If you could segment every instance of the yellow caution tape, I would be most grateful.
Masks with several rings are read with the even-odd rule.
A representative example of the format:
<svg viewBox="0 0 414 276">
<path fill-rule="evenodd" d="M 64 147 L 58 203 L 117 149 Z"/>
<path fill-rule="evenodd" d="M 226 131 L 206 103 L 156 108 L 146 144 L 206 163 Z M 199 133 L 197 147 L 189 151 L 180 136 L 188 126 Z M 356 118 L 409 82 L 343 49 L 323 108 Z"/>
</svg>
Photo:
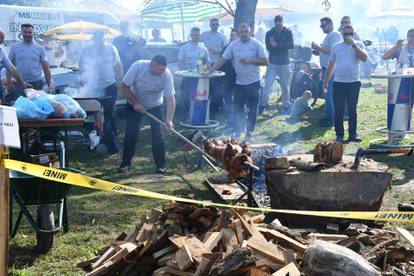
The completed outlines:
<svg viewBox="0 0 414 276">
<path fill-rule="evenodd" d="M 59 182 L 76 186 L 105 191 L 150 198 L 203 205 L 204 206 L 213 206 L 226 208 L 243 209 L 253 211 L 312 216 L 347 219 L 368 220 L 394 222 L 405 222 L 414 223 L 414 212 L 387 211 L 369 212 L 347 211 L 314 211 L 294 210 L 276 209 L 258 208 L 235 205 L 231 205 L 206 201 L 201 201 L 162 194 L 124 185 L 117 184 L 112 182 L 86 176 L 58 169 L 23 162 L 9 159 L 3 160 L 5 168 L 49 180 Z"/>
</svg>

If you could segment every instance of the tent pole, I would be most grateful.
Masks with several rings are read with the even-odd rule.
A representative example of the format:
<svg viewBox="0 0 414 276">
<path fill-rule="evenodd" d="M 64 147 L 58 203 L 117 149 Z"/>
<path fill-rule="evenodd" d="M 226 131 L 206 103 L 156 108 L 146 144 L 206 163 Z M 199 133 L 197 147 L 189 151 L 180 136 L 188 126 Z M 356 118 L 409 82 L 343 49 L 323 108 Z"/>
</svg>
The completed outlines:
<svg viewBox="0 0 414 276">
<path fill-rule="evenodd" d="M 180 9 L 181 15 L 181 20 L 182 34 L 183 44 L 185 41 L 185 36 L 184 23 L 183 8 L 183 0 L 181 0 L 181 5 Z"/>
</svg>

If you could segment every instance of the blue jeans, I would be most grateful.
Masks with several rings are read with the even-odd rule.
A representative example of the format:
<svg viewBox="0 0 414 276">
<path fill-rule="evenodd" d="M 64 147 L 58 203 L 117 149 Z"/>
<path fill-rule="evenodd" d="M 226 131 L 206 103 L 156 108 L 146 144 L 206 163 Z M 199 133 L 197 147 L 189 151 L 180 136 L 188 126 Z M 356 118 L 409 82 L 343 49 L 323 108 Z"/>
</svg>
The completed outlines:
<svg viewBox="0 0 414 276">
<path fill-rule="evenodd" d="M 117 87 L 115 83 L 104 89 L 105 93 L 105 96 L 109 96 L 110 98 L 103 101 L 102 100 L 104 112 L 104 126 L 103 124 L 104 132 L 104 139 L 105 143 L 108 148 L 108 153 L 114 153 L 119 151 L 119 142 L 117 126 L 116 127 L 115 113 L 116 109 L 115 106 L 117 95 Z"/>
<path fill-rule="evenodd" d="M 345 103 L 348 108 L 348 113 L 349 137 L 352 138 L 357 136 L 357 106 L 358 102 L 361 83 L 360 80 L 356 82 L 349 83 L 333 82 L 333 100 L 335 112 L 335 126 L 336 136 L 342 138 L 344 137 L 344 127 L 343 125 L 344 119 Z"/>
<path fill-rule="evenodd" d="M 284 107 L 290 107 L 290 96 L 289 87 L 290 73 L 289 64 L 283 65 L 279 65 L 268 63 L 267 70 L 265 80 L 265 85 L 261 99 L 260 104 L 262 106 L 268 106 L 268 101 L 273 84 L 278 75 L 282 93 L 282 101 Z"/>
<path fill-rule="evenodd" d="M 121 167 L 131 165 L 131 161 L 135 153 L 136 145 L 139 133 L 140 128 L 140 124 L 143 114 L 135 111 L 131 105 L 127 103 L 126 112 L 126 128 L 124 142 L 123 154 Z M 149 118 L 149 122 L 151 127 L 152 149 L 153 157 L 157 168 L 165 168 L 165 144 L 164 133 L 160 124 Z M 164 119 L 163 104 L 148 110 L 146 111 L 163 121 Z"/>
<path fill-rule="evenodd" d="M 326 109 L 325 120 L 331 122 L 329 123 L 334 123 L 334 117 L 335 113 L 334 113 L 333 94 L 333 75 L 331 79 L 328 83 L 328 90 L 326 94 L 325 95 L 325 99 Z M 326 67 L 322 67 L 322 79 L 324 79 L 326 75 L 327 68 Z"/>
</svg>

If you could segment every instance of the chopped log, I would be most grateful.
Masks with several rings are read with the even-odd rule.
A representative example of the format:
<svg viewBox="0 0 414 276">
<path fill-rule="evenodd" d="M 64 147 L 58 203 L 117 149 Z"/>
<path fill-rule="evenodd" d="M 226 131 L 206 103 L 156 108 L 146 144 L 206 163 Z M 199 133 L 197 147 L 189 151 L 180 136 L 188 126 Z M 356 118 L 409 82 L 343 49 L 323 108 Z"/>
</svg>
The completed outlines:
<svg viewBox="0 0 414 276">
<path fill-rule="evenodd" d="M 255 259 L 254 254 L 252 250 L 248 248 L 238 248 L 232 252 L 221 261 L 214 264 L 210 271 L 210 275 L 228 275 L 235 271 L 237 271 L 242 268 L 251 266 L 255 263 Z"/>
<path fill-rule="evenodd" d="M 357 253 L 359 253 L 361 252 L 362 244 L 363 243 L 359 242 L 355 236 L 353 236 L 348 238 L 337 242 L 336 244 L 346 247 Z"/>
<path fill-rule="evenodd" d="M 289 247 L 291 248 L 300 254 L 300 256 L 303 256 L 303 254 L 307 248 L 307 246 L 291 238 L 286 235 L 275 230 L 268 229 L 264 228 L 258 228 L 260 232 L 261 232 L 269 239 L 274 239 L 279 242 L 282 246 Z"/>
<path fill-rule="evenodd" d="M 215 232 L 211 233 L 204 243 L 205 248 L 206 248 L 210 251 L 211 251 L 217 246 L 219 242 L 222 238 L 222 233 L 220 232 Z"/>
<path fill-rule="evenodd" d="M 259 253 L 276 262 L 277 263 L 282 264 L 284 265 L 288 263 L 286 259 L 286 255 L 285 254 L 284 249 L 270 242 L 264 241 L 263 240 L 252 237 L 247 242 L 247 246 L 253 249 L 254 251 Z"/>
<path fill-rule="evenodd" d="M 209 271 L 211 266 L 210 264 L 210 260 L 204 257 L 202 257 L 202 258 L 199 265 L 198 265 L 197 269 L 195 273 L 195 276 L 202 276 L 207 275 Z"/>
<path fill-rule="evenodd" d="M 175 258 L 176 264 L 177 262 L 178 267 L 181 271 L 185 271 L 189 268 L 190 268 L 194 261 L 189 250 L 185 244 L 184 246 L 179 249 L 176 253 Z"/>
<path fill-rule="evenodd" d="M 174 253 L 170 253 L 166 255 L 165 255 L 158 260 L 158 265 L 161 266 L 165 266 L 169 260 L 175 257 L 175 251 Z"/>
<path fill-rule="evenodd" d="M 414 249 L 414 236 L 413 236 L 405 229 L 400 227 L 396 227 L 396 231 L 400 237 L 404 239 L 410 246 L 410 247 Z"/>
<path fill-rule="evenodd" d="M 295 167 L 299 170 L 309 172 L 320 171 L 324 169 L 326 164 L 313 162 L 308 162 L 301 160 L 297 159 L 299 160 L 290 160 L 289 162 L 291 166 Z"/>
<path fill-rule="evenodd" d="M 228 228 L 223 228 L 220 233 L 222 234 L 222 240 L 224 245 L 225 251 L 229 252 L 230 251 L 234 249 L 239 247 L 239 244 L 235 233 L 232 229 Z"/>
<path fill-rule="evenodd" d="M 301 275 L 300 272 L 297 267 L 292 261 L 291 263 L 290 263 L 281 269 L 272 274 L 274 276 L 299 276 Z"/>
<path fill-rule="evenodd" d="M 277 157 L 273 158 L 266 158 L 265 161 L 265 170 L 267 171 L 272 170 L 276 170 L 289 169 L 289 163 L 287 157 Z"/>
<path fill-rule="evenodd" d="M 258 224 L 263 222 L 265 218 L 265 215 L 263 214 L 259 214 L 261 215 L 257 215 L 251 218 L 250 221 L 251 223 L 255 223 Z"/>
<path fill-rule="evenodd" d="M 154 259 L 156 259 L 160 258 L 165 255 L 171 252 L 176 250 L 176 247 L 172 245 L 171 245 L 167 247 L 154 253 L 152 254 L 154 255 L 152 255 Z"/>
<path fill-rule="evenodd" d="M 345 229 L 344 233 L 349 236 L 357 236 L 362 233 L 364 233 L 368 230 L 368 226 L 364 224 L 360 223 L 352 223 Z"/>
<path fill-rule="evenodd" d="M 304 253 L 303 267 L 305 274 L 309 276 L 330 275 L 334 276 L 345 275 L 355 275 L 378 276 L 379 272 L 367 261 L 358 254 L 347 248 L 338 245 L 323 241 L 314 241 Z"/>
<path fill-rule="evenodd" d="M 167 272 L 166 271 L 166 267 L 161 267 L 159 268 L 153 272 L 152 276 L 165 276 Z"/>
<path fill-rule="evenodd" d="M 329 164 L 330 163 L 337 163 L 342 161 L 343 154 L 344 148 L 343 149 L 343 144 L 335 142 L 320 142 L 315 146 L 314 155 L 313 161 L 316 162 Z"/>
<path fill-rule="evenodd" d="M 174 244 L 179 248 L 184 247 L 182 246 L 186 245 L 192 256 L 194 260 L 198 263 L 201 261 L 202 255 L 203 253 L 207 253 L 211 251 L 207 248 L 205 246 L 199 239 L 193 236 L 192 237 L 176 236 L 172 236 L 174 237 L 169 237 L 170 241 Z"/>
<path fill-rule="evenodd" d="M 165 272 L 172 275 L 183 276 L 194 276 L 194 273 L 181 271 L 182 270 L 175 269 L 167 266 L 165 269 Z"/>
<path fill-rule="evenodd" d="M 347 235 L 333 234 L 324 234 L 316 233 L 312 233 L 306 236 L 307 241 L 308 240 L 314 240 L 333 241 L 338 241 L 343 240 L 348 238 L 348 236 Z"/>
<path fill-rule="evenodd" d="M 96 269 L 86 274 L 86 276 L 92 276 L 105 275 L 111 268 L 114 264 L 111 262 L 106 262 L 106 263 L 102 265 Z"/>
<path fill-rule="evenodd" d="M 241 223 L 240 219 L 238 219 L 233 222 L 234 224 L 234 228 L 239 244 L 241 244 L 242 243 L 244 239 L 243 236 Z"/>
<path fill-rule="evenodd" d="M 94 270 L 100 266 L 108 259 L 116 253 L 116 251 L 114 247 L 110 247 L 96 262 L 92 263 L 91 267 L 93 271 Z"/>
<path fill-rule="evenodd" d="M 219 229 L 226 228 L 228 228 L 231 221 L 231 212 L 228 210 L 223 210 L 220 217 L 220 222 Z"/>
</svg>

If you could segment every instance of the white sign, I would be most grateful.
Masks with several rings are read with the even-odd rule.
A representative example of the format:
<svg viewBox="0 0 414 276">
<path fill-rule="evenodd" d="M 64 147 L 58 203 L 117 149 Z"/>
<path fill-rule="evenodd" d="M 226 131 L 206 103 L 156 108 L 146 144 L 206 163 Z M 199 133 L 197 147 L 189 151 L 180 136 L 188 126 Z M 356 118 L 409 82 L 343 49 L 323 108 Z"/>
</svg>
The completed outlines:
<svg viewBox="0 0 414 276">
<path fill-rule="evenodd" d="M 9 147 L 20 148 L 21 146 L 20 142 L 19 129 L 17 117 L 15 108 L 6 106 L 0 105 L 0 145 L 8 146 Z"/>
</svg>

